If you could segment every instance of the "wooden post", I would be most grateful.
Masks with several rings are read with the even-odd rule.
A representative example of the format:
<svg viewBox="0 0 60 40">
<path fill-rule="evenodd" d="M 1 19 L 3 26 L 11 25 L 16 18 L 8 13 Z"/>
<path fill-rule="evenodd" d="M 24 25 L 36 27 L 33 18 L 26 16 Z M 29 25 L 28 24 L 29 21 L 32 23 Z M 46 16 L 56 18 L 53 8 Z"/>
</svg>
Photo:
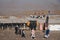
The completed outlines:
<svg viewBox="0 0 60 40">
<path fill-rule="evenodd" d="M 24 30 L 25 28 L 25 23 L 24 25 Z"/>
<path fill-rule="evenodd" d="M 2 29 L 3 31 L 3 27 L 2 25 Z"/>
</svg>

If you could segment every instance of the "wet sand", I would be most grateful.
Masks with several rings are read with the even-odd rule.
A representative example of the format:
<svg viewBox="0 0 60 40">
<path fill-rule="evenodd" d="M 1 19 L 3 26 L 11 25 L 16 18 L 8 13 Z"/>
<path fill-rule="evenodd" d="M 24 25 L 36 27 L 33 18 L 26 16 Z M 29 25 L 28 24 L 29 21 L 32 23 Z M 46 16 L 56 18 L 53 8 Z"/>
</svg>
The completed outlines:
<svg viewBox="0 0 60 40">
<path fill-rule="evenodd" d="M 30 30 L 25 30 L 26 34 L 26 38 L 22 38 L 21 35 L 18 34 L 18 35 L 15 34 L 14 29 L 7 30 L 9 29 L 1 30 L 0 28 L 0 40 L 32 40 L 30 36 Z M 42 37 L 44 37 L 44 33 L 40 31 L 36 30 L 36 39 L 33 40 L 60 40 L 60 31 L 56 31 L 50 32 L 50 37 L 48 39 L 44 38 Z"/>
</svg>

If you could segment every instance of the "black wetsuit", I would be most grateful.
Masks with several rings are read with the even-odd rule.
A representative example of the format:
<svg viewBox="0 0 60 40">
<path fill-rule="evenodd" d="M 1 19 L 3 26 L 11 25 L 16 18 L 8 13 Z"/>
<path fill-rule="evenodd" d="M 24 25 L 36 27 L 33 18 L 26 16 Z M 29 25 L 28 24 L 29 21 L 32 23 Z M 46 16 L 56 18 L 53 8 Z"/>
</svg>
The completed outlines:
<svg viewBox="0 0 60 40">
<path fill-rule="evenodd" d="M 31 31 L 32 29 L 36 30 L 36 25 L 37 25 L 36 21 L 30 21 L 30 27 Z"/>
</svg>

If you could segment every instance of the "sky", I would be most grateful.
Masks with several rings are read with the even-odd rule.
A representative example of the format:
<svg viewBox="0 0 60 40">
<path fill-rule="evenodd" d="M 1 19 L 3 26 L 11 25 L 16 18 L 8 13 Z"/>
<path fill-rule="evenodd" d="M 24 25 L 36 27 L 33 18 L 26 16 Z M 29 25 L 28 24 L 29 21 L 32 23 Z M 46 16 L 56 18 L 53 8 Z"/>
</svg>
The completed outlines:
<svg viewBox="0 0 60 40">
<path fill-rule="evenodd" d="M 0 0 L 0 15 L 4 15 L 8 14 L 9 15 L 14 15 L 14 14 L 22 12 L 28 10 L 60 10 L 60 0 Z M 10 13 L 11 13 L 12 14 L 10 14 Z"/>
</svg>

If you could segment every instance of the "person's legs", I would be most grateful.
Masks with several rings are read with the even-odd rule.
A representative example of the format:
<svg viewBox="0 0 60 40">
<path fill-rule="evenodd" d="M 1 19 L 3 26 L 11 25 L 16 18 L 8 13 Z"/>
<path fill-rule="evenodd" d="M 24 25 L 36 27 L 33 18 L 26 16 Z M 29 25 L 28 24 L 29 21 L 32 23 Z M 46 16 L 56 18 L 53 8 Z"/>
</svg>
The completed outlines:
<svg viewBox="0 0 60 40">
<path fill-rule="evenodd" d="M 35 37 L 35 31 L 36 30 L 32 29 L 32 31 L 31 35 L 32 33 L 31 38 L 34 39 Z"/>
<path fill-rule="evenodd" d="M 48 38 L 49 36 L 49 31 L 50 33 L 49 29 L 47 29 L 45 34 L 45 38 Z"/>
</svg>

